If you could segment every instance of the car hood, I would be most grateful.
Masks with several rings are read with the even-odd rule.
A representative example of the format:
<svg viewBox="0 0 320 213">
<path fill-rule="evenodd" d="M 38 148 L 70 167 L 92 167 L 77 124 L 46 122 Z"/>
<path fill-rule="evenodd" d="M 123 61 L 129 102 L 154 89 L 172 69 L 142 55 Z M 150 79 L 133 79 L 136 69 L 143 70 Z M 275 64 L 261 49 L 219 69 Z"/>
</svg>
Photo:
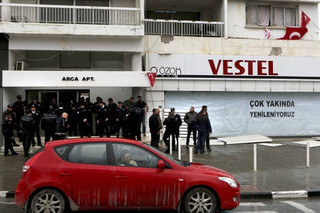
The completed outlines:
<svg viewBox="0 0 320 213">
<path fill-rule="evenodd" d="M 229 177 L 235 179 L 231 174 L 223 170 L 219 169 L 215 167 L 205 165 L 197 163 L 192 163 L 189 168 L 198 172 L 200 172 L 204 174 L 213 175 L 222 177 Z"/>
</svg>

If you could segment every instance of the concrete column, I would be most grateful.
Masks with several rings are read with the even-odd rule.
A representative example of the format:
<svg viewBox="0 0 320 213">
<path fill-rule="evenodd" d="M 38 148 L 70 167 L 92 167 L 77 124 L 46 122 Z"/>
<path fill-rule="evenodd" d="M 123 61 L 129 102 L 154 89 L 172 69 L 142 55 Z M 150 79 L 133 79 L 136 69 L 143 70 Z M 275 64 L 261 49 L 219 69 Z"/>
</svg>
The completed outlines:
<svg viewBox="0 0 320 213">
<path fill-rule="evenodd" d="M 224 0 L 224 37 L 227 38 L 228 38 L 228 0 Z"/>
<path fill-rule="evenodd" d="M 133 53 L 132 56 L 132 71 L 142 71 L 142 54 L 140 53 Z"/>
<path fill-rule="evenodd" d="M 2 13 L 1 21 L 11 21 L 11 12 L 10 7 L 6 6 L 1 6 L 1 15 Z M 10 3 L 10 0 L 2 0 L 2 3 L 6 4 Z"/>
</svg>

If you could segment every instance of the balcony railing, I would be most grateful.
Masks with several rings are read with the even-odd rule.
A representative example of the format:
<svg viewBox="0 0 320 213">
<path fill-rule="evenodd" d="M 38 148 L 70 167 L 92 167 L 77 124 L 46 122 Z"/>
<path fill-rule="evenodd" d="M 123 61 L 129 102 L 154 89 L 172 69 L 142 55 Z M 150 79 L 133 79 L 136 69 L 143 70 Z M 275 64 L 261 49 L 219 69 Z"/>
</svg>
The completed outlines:
<svg viewBox="0 0 320 213">
<path fill-rule="evenodd" d="M 224 22 L 218 22 L 196 21 L 189 21 L 167 20 L 157 20 L 147 19 L 144 20 L 145 24 L 145 35 L 164 35 L 181 36 L 185 36 L 208 37 L 224 37 Z"/>
<path fill-rule="evenodd" d="M 127 8 L 105 7 L 77 6 L 53 5 L 25 4 L 10 4 L 0 3 L 0 21 L 5 22 L 16 22 L 39 23 L 47 23 L 70 24 L 80 24 L 115 25 L 140 25 L 141 21 L 140 10 L 139 8 Z"/>
</svg>

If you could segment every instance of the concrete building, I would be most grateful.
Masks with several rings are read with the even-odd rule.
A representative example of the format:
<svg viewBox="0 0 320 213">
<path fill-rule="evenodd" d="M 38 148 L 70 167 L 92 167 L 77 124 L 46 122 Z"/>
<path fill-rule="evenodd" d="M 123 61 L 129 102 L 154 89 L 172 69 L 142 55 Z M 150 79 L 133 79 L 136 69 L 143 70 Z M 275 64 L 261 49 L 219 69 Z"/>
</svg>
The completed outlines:
<svg viewBox="0 0 320 213">
<path fill-rule="evenodd" d="M 0 19 L 1 46 L 2 90 L 1 94 L 3 109 L 10 103 L 14 102 L 18 93 L 30 103 L 33 96 L 38 96 L 40 102 L 45 104 L 54 96 L 58 102 L 64 102 L 71 98 L 89 97 L 93 102 L 96 96 L 100 96 L 105 100 L 112 96 L 116 101 L 126 99 L 132 96 L 143 95 L 150 107 L 161 107 L 162 111 L 174 107 L 180 111 L 185 111 L 193 104 L 197 111 L 203 105 L 208 105 L 210 117 L 213 125 L 213 136 L 241 134 L 262 133 L 269 135 L 313 135 L 320 131 L 318 122 L 320 98 L 319 66 L 320 57 L 318 0 L 275 1 L 211 0 L 159 1 L 149 0 L 3 0 L 0 4 Z M 313 20 L 307 25 L 308 31 L 300 41 L 274 40 L 285 35 L 285 26 L 300 26 L 302 10 Z M 147 75 L 147 71 L 157 72 L 158 76 L 154 87 L 151 87 Z M 269 40 L 265 39 L 265 25 L 271 32 L 273 37 Z"/>
</svg>

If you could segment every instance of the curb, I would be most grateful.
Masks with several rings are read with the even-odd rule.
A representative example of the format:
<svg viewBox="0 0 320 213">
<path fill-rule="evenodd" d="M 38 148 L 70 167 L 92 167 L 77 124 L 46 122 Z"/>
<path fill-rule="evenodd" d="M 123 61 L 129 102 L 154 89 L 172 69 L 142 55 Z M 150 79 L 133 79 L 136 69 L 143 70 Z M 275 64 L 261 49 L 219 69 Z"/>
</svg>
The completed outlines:
<svg viewBox="0 0 320 213">
<path fill-rule="evenodd" d="M 320 197 L 320 190 L 299 190 L 297 191 L 287 191 L 267 192 L 256 192 L 250 193 L 252 192 L 247 192 L 241 193 L 241 199 L 286 199 L 299 198 Z"/>
</svg>

